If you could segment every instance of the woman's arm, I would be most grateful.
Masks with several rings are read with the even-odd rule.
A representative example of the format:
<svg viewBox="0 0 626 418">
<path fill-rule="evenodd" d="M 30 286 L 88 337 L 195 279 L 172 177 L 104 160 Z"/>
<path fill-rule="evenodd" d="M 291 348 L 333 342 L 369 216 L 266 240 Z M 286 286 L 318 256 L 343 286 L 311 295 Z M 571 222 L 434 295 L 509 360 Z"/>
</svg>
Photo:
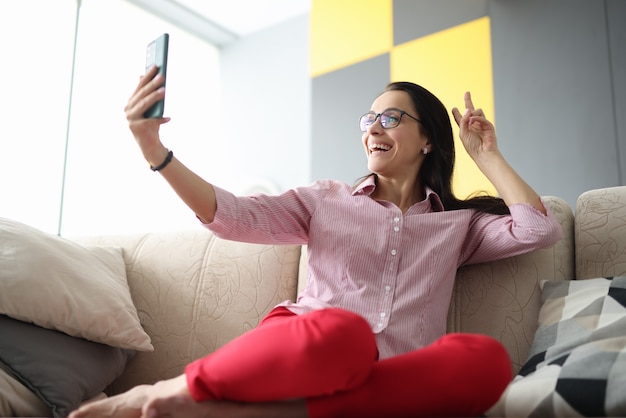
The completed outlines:
<svg viewBox="0 0 626 418">
<path fill-rule="evenodd" d="M 466 110 L 463 116 L 457 108 L 452 108 L 452 113 L 460 129 L 460 138 L 469 155 L 475 162 L 479 168 L 492 183 L 502 198 L 508 206 L 520 203 L 528 203 L 544 214 L 546 214 L 546 210 L 541 201 L 539 196 L 515 171 L 504 158 L 498 149 L 495 129 L 492 123 L 484 117 L 483 109 L 475 109 L 469 92 L 466 92 L 464 98 Z"/>
<path fill-rule="evenodd" d="M 165 161 L 168 156 L 169 151 L 161 142 L 159 135 L 159 125 L 169 122 L 170 118 L 144 118 L 143 114 L 151 105 L 165 96 L 165 88 L 160 86 L 163 81 L 161 75 L 155 75 L 158 67 L 154 66 L 140 80 L 125 108 L 126 115 L 130 129 L 144 157 L 152 167 L 158 167 Z M 178 195 L 187 205 L 203 222 L 208 223 L 212 222 L 217 208 L 215 193 L 212 185 L 201 178 L 185 166 L 174 157 L 159 171 Z"/>
</svg>

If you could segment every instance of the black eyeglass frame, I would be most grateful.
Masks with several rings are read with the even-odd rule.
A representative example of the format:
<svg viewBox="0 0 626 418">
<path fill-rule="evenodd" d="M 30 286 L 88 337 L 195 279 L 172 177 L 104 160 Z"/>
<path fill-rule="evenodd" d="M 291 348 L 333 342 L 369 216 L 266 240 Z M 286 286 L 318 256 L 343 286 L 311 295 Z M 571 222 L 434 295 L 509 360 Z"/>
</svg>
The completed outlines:
<svg viewBox="0 0 626 418">
<path fill-rule="evenodd" d="M 389 109 L 377 114 L 373 112 L 368 112 L 362 115 L 359 119 L 359 126 L 362 132 L 366 132 L 368 127 L 374 124 L 378 118 L 390 112 L 399 112 L 400 114 L 397 124 L 393 126 L 385 126 L 386 122 L 384 124 L 382 117 L 381 120 L 381 125 L 383 129 L 392 129 L 398 126 L 401 122 L 402 116 L 406 115 L 419 123 L 422 123 L 419 119 L 411 115 L 405 111 L 397 109 Z M 372 120 L 370 125 L 363 129 L 362 124 L 363 118 L 368 115 L 373 115 L 376 117 Z"/>
</svg>

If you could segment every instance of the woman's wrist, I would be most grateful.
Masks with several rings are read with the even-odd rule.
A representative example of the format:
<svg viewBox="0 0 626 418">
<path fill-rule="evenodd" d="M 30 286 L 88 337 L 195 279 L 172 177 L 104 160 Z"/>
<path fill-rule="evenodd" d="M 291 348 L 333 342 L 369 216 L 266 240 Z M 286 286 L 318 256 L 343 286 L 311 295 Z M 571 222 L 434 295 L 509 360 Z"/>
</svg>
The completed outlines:
<svg viewBox="0 0 626 418">
<path fill-rule="evenodd" d="M 170 151 L 169 149 L 162 145 L 161 145 L 153 150 L 143 153 L 145 159 L 151 167 L 158 167 L 168 158 Z"/>
<path fill-rule="evenodd" d="M 153 171 L 159 171 L 163 169 L 172 161 L 173 155 L 173 151 L 169 150 L 167 155 L 165 159 L 164 159 L 162 163 L 156 166 L 152 165 L 150 165 L 150 169 Z"/>
<path fill-rule="evenodd" d="M 473 158 L 474 162 L 483 173 L 488 177 L 493 173 L 497 173 L 501 168 L 508 166 L 508 163 L 502 154 L 497 150 L 493 150 L 491 151 L 483 152 Z"/>
</svg>

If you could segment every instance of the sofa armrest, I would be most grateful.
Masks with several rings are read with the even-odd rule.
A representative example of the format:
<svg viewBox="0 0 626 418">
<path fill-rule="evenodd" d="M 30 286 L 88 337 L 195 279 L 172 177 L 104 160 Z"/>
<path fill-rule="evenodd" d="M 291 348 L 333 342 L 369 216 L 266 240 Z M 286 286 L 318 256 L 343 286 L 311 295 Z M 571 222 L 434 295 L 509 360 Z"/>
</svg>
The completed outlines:
<svg viewBox="0 0 626 418">
<path fill-rule="evenodd" d="M 626 186 L 618 186 L 587 191 L 579 196 L 576 207 L 575 230 L 576 278 L 581 279 L 600 277 L 612 277 L 626 274 Z"/>
</svg>

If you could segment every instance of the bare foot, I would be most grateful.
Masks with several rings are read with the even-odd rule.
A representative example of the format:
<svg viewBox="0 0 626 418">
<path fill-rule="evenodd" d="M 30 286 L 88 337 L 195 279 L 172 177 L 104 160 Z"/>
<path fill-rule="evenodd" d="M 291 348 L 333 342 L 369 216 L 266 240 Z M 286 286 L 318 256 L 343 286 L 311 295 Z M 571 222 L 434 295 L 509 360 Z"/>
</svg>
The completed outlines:
<svg viewBox="0 0 626 418">
<path fill-rule="evenodd" d="M 192 398 L 187 386 L 185 374 L 175 378 L 159 382 L 154 385 L 146 385 L 138 386 L 122 394 L 85 404 L 70 414 L 68 418 L 101 418 L 105 417 L 128 418 L 155 418 L 160 417 L 177 418 L 211 418 L 215 417 L 244 418 L 260 417 L 285 418 L 308 418 L 305 402 L 301 400 L 267 403 L 243 403 L 227 401 L 213 401 L 197 402 Z"/>
<path fill-rule="evenodd" d="M 141 416 L 141 408 L 148 399 L 148 395 L 152 388 L 150 385 L 140 385 L 124 393 L 108 398 L 88 403 L 83 405 L 71 413 L 68 418 L 116 417 L 119 418 L 137 418 Z"/>
<path fill-rule="evenodd" d="M 249 403 L 229 401 L 212 401 L 196 402 L 192 397 L 188 388 L 185 374 L 176 378 L 159 382 L 152 387 L 148 394 L 148 399 L 144 402 L 141 418 L 156 418 L 160 417 L 177 418 L 253 418 L 260 417 L 283 418 L 308 418 L 306 403 L 302 400 L 283 401 L 260 403 Z"/>
<path fill-rule="evenodd" d="M 215 402 L 211 401 L 201 402 L 196 402 L 192 397 L 189 391 L 185 374 L 176 378 L 156 383 L 151 389 L 147 399 L 142 408 L 142 418 L 152 418 L 163 417 L 174 418 L 178 417 L 185 418 L 210 418 L 217 417 L 221 418 L 226 417 L 233 418 L 238 417 L 243 408 L 243 404 L 233 402 L 221 401 Z"/>
<path fill-rule="evenodd" d="M 184 405 L 195 403 L 190 393 L 187 384 L 186 377 L 184 374 L 175 378 L 158 382 L 152 387 L 148 396 L 142 408 L 142 417 L 154 418 L 163 415 L 163 414 L 156 405 L 170 405 L 173 403 Z"/>
</svg>

